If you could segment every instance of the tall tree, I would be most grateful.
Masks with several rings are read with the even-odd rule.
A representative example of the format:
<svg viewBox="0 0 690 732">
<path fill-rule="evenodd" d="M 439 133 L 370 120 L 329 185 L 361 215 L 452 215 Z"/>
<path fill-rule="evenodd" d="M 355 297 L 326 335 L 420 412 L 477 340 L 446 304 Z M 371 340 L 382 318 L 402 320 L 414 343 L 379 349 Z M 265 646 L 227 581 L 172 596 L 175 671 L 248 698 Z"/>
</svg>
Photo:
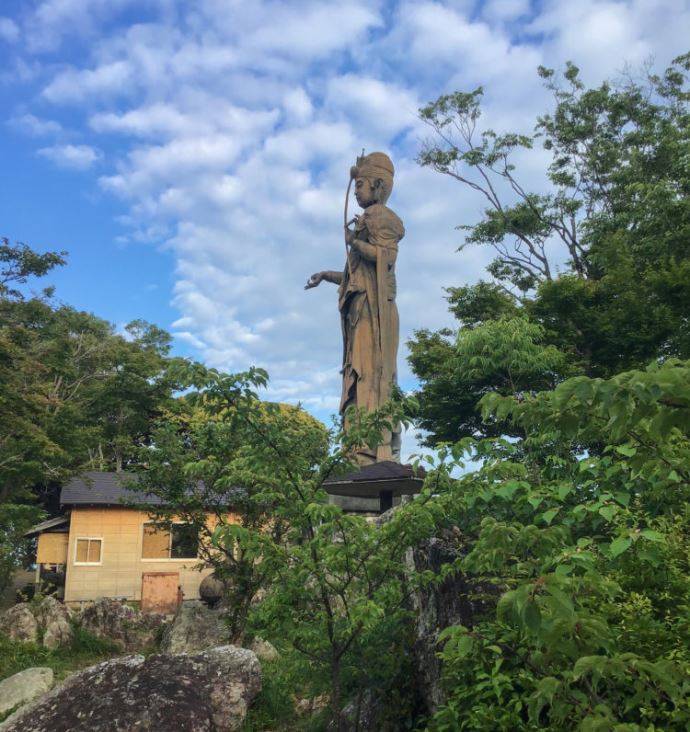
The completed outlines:
<svg viewBox="0 0 690 732">
<path fill-rule="evenodd" d="M 32 293 L 33 282 L 65 262 L 64 253 L 37 253 L 24 244 L 13 245 L 3 239 L 0 244 L 0 507 L 2 527 L 17 551 L 6 555 L 9 568 L 19 556 L 22 543 L 17 540 L 24 528 L 40 514 L 40 506 L 56 511 L 59 483 L 82 468 L 119 469 L 136 460 L 138 447 L 149 440 L 155 420 L 165 412 L 177 410 L 175 366 L 180 361 L 169 355 L 170 335 L 140 319 L 127 326 L 125 335 L 118 334 L 112 325 L 94 315 L 54 302 L 51 288 Z"/>
<path fill-rule="evenodd" d="M 577 67 L 568 63 L 561 80 L 551 69 L 538 69 L 554 99 L 554 110 L 538 118 L 533 136 L 487 130 L 478 133 L 482 89 L 445 95 L 421 110 L 421 116 L 435 132 L 418 157 L 421 163 L 481 193 L 488 205 L 480 222 L 458 227 L 466 232 L 464 247 L 474 245 L 493 249 L 496 256 L 487 269 L 493 280 L 472 286 L 449 289 L 449 303 L 461 329 L 480 328 L 489 321 L 518 314 L 543 327 L 543 344 L 556 346 L 566 358 L 565 368 L 554 375 L 561 379 L 578 372 L 601 377 L 660 358 L 690 356 L 690 279 L 690 255 L 686 244 L 690 227 L 690 178 L 686 164 L 690 143 L 689 81 L 690 55 L 678 57 L 662 75 L 646 74 L 641 80 L 629 76 L 588 90 L 581 81 Z M 422 422 L 434 442 L 477 432 L 476 399 L 466 395 L 458 405 L 457 431 L 437 421 L 434 412 L 442 411 L 438 395 L 440 380 L 447 379 L 449 354 L 456 353 L 455 334 L 420 332 L 411 343 L 413 369 L 421 381 Z M 517 151 L 530 149 L 540 143 L 553 157 L 546 173 L 552 189 L 536 194 L 523 183 L 513 159 Z M 506 391 L 488 372 L 486 388 Z M 453 372 L 459 384 L 468 376 L 461 363 Z M 538 373 L 532 388 L 541 388 Z"/>
<path fill-rule="evenodd" d="M 43 416 L 51 404 L 45 366 L 35 352 L 35 325 L 40 322 L 49 307 L 46 303 L 47 293 L 27 300 L 22 288 L 32 277 L 44 275 L 54 267 L 65 263 L 63 253 L 38 254 L 25 245 L 11 245 L 6 238 L 0 241 L 0 392 L 0 536 L 0 589 L 6 585 L 16 564 L 23 558 L 22 533 L 42 513 L 33 500 L 33 485 L 45 478 L 50 465 L 62 456 L 62 450 L 45 427 Z"/>
</svg>

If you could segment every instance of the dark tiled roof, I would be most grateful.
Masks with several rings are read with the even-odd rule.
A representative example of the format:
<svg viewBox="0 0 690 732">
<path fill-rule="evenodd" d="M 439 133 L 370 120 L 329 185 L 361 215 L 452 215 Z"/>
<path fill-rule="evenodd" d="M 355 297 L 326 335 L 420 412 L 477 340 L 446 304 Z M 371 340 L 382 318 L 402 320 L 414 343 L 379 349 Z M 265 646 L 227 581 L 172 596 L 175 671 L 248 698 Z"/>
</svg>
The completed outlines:
<svg viewBox="0 0 690 732">
<path fill-rule="evenodd" d="M 149 494 L 136 492 L 127 487 L 135 485 L 137 481 L 136 473 L 118 472 L 87 471 L 78 476 L 74 477 L 61 489 L 61 505 L 118 505 L 134 503 L 143 503 L 159 505 L 163 502 L 160 497 Z"/>
<path fill-rule="evenodd" d="M 411 479 L 423 480 L 426 474 L 424 469 L 421 466 L 415 469 L 413 465 L 405 465 L 392 461 L 380 461 L 372 464 L 342 476 L 327 479 L 324 484 L 352 482 L 368 482 L 393 480 L 397 481 Z"/>
<path fill-rule="evenodd" d="M 135 473 L 119 472 L 87 471 L 73 478 L 61 489 L 61 505 L 66 506 L 89 505 L 131 505 L 135 504 L 162 505 L 166 502 L 158 495 L 137 491 L 133 489 L 139 479 Z M 225 499 L 228 505 L 247 493 L 243 488 L 233 488 L 228 490 Z M 208 496 L 209 502 L 215 505 L 221 501 L 221 495 Z M 203 496 L 203 483 L 199 483 L 199 493 Z"/>
</svg>

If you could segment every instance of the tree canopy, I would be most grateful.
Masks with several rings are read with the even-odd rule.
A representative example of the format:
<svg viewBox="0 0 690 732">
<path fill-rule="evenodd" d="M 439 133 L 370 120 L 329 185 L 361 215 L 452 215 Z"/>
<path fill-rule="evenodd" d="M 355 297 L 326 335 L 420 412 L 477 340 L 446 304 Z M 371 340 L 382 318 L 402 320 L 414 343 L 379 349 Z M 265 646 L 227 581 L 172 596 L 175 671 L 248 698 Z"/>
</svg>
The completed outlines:
<svg viewBox="0 0 690 732">
<path fill-rule="evenodd" d="M 690 122 L 688 79 L 690 56 L 681 56 L 662 74 L 629 75 L 586 89 L 576 66 L 568 63 L 562 76 L 542 67 L 538 72 L 553 95 L 554 109 L 538 117 L 533 135 L 479 131 L 482 89 L 444 95 L 419 112 L 434 132 L 418 156 L 421 163 L 480 193 L 488 204 L 479 222 L 457 227 L 465 233 L 463 247 L 478 246 L 493 250 L 496 257 L 487 268 L 491 280 L 448 288 L 449 308 L 458 321 L 457 331 L 418 332 L 410 343 L 412 368 L 420 381 L 421 426 L 429 433 L 430 444 L 474 434 L 487 434 L 477 415 L 477 402 L 483 393 L 494 390 L 504 394 L 546 388 L 545 377 L 555 384 L 576 373 L 607 377 L 626 369 L 644 366 L 652 359 L 690 356 L 690 255 L 687 245 L 690 220 L 688 161 Z M 509 384 L 500 370 L 479 371 L 459 356 L 469 330 L 505 328 L 505 339 L 509 340 L 517 315 L 540 327 L 530 335 L 534 347 L 555 347 L 563 356 L 545 372 L 543 363 L 527 362 L 519 384 Z M 523 182 L 515 161 L 516 153 L 540 145 L 552 156 L 546 175 L 550 188 L 535 193 Z"/>
<path fill-rule="evenodd" d="M 82 469 L 120 470 L 136 461 L 138 446 L 148 443 L 155 418 L 165 411 L 179 409 L 175 396 L 177 384 L 171 367 L 180 360 L 169 357 L 170 335 L 141 319 L 128 324 L 123 335 L 101 318 L 54 301 L 51 288 L 35 293 L 30 290 L 36 279 L 65 264 L 65 252 L 37 253 L 26 245 L 12 245 L 5 239 L 0 244 L 0 457 L 0 526 L 14 547 L 21 547 L 18 536 L 46 510 L 55 511 L 60 483 Z M 21 557 L 21 551 L 3 553 L 8 571 Z"/>
</svg>

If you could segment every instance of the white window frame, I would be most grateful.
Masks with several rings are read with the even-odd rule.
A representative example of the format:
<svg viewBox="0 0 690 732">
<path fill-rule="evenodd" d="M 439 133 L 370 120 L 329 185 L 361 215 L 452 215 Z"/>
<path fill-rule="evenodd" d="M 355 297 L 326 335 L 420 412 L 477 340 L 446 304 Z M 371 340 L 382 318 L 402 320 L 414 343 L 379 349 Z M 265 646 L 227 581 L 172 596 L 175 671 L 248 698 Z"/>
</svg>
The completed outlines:
<svg viewBox="0 0 690 732">
<path fill-rule="evenodd" d="M 103 564 L 104 544 L 103 536 L 76 536 L 74 544 L 74 557 L 73 564 L 76 566 L 100 566 Z M 78 542 L 83 540 L 90 541 L 100 541 L 100 558 L 98 562 L 88 562 L 90 561 L 82 562 L 77 560 Z M 87 545 L 87 555 L 89 554 Z"/>
<path fill-rule="evenodd" d="M 194 557 L 187 557 L 183 558 L 179 557 L 155 558 L 145 558 L 142 556 L 140 561 L 145 562 L 190 562 L 199 560 L 199 550 L 197 550 L 197 555 Z M 141 550 L 140 554 L 143 554 L 143 548 L 144 534 L 146 525 L 152 524 L 155 525 L 156 521 L 145 521 L 142 523 L 141 538 Z M 169 535 L 169 540 L 168 551 L 172 556 L 172 531 L 168 531 Z M 194 525 L 189 522 L 181 521 L 172 521 L 171 524 L 176 525 Z"/>
</svg>

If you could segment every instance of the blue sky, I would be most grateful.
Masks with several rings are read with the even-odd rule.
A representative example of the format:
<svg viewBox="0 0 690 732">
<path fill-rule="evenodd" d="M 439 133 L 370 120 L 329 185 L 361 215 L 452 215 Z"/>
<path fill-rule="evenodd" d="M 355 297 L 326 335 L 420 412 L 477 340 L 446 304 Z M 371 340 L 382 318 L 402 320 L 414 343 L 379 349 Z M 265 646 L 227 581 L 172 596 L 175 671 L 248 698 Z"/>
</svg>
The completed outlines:
<svg viewBox="0 0 690 732">
<path fill-rule="evenodd" d="M 52 277 L 60 299 L 121 325 L 141 316 L 174 332 L 176 351 L 230 371 L 261 364 L 272 374 L 271 398 L 302 403 L 323 419 L 338 408 L 340 337 L 335 291 L 326 285 L 305 293 L 302 285 L 313 271 L 342 267 L 341 206 L 350 164 L 361 148 L 386 150 L 396 163 L 396 188 L 389 203 L 408 228 L 398 259 L 402 344 L 415 328 L 449 325 L 442 287 L 478 280 L 487 259 L 480 251 L 455 252 L 462 239 L 454 227 L 477 219 L 482 202 L 451 181 L 419 168 L 413 161 L 426 131 L 415 115 L 418 106 L 444 92 L 485 86 L 484 123 L 498 130 L 527 130 L 550 103 L 535 74 L 538 64 L 557 67 L 572 58 L 591 84 L 653 57 L 659 68 L 687 49 L 690 5 L 686 0 L 554 1 L 505 0 L 428 2 L 228 0 L 5 0 L 0 7 L 0 102 L 2 113 L 0 200 L 0 234 L 41 248 L 68 249 L 70 265 Z M 524 182 L 535 189 L 543 185 L 544 152 L 537 150 L 519 161 Z M 399 371 L 403 387 L 413 386 L 402 345 Z"/>
</svg>

